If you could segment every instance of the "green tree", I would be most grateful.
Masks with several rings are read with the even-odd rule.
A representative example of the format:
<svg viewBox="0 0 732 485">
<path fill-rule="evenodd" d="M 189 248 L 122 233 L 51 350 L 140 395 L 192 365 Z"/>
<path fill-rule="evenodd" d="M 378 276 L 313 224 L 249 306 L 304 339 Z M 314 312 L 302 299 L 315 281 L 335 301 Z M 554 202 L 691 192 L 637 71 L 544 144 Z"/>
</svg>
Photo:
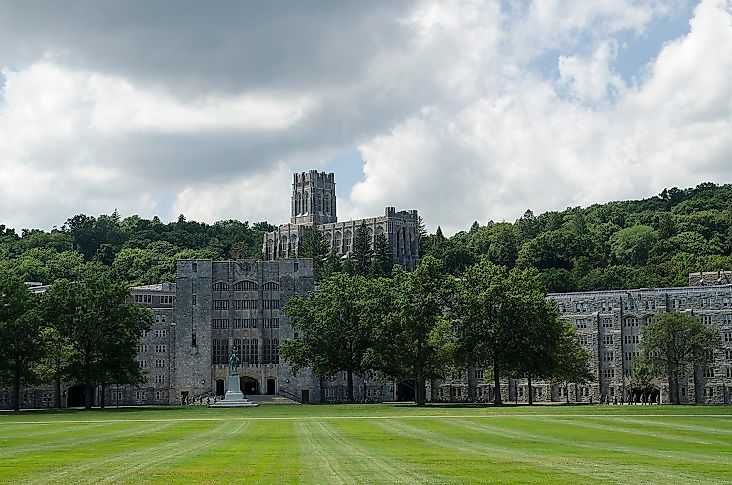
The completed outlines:
<svg viewBox="0 0 732 485">
<path fill-rule="evenodd" d="M 446 317 L 448 280 L 439 261 L 428 255 L 421 262 L 414 272 L 406 273 L 399 266 L 395 267 L 392 280 L 393 306 L 373 322 L 377 326 L 376 335 L 376 343 L 373 353 L 374 367 L 395 380 L 413 379 L 415 383 L 415 400 L 419 406 L 426 403 L 425 379 L 440 376 L 449 355 L 449 341 L 450 323 Z"/>
<path fill-rule="evenodd" d="M 314 276 L 317 282 L 323 277 L 323 270 L 328 250 L 325 240 L 315 224 L 305 230 L 301 251 L 302 257 L 313 259 Z"/>
<path fill-rule="evenodd" d="M 370 274 L 373 277 L 385 277 L 391 275 L 394 264 L 393 257 L 393 253 L 389 245 L 385 234 L 382 233 L 377 235 L 374 247 L 374 252 L 371 265 Z"/>
<path fill-rule="evenodd" d="M 321 278 L 329 278 L 332 274 L 341 272 L 343 271 L 341 259 L 332 248 L 327 255 L 324 263 Z"/>
<path fill-rule="evenodd" d="M 152 315 L 149 311 L 127 301 L 129 289 L 126 283 L 114 281 L 100 264 L 90 264 L 85 269 L 82 281 L 63 285 L 74 292 L 72 297 L 60 297 L 49 305 L 48 312 L 59 313 L 57 320 L 62 336 L 66 338 L 71 349 L 67 366 L 69 378 L 85 387 L 87 409 L 92 406 L 92 389 L 98 384 L 105 386 L 109 383 L 111 374 L 122 383 L 139 381 L 140 369 L 136 362 L 137 346 L 141 333 L 151 327 Z M 129 372 L 126 376 L 121 374 L 122 370 Z"/>
<path fill-rule="evenodd" d="M 524 270 L 514 269 L 509 274 L 509 294 L 504 304 L 509 312 L 510 324 L 513 329 L 513 344 L 509 348 L 514 347 L 513 355 L 508 357 L 510 369 L 517 375 L 527 377 L 529 393 L 529 405 L 533 404 L 532 380 L 536 378 L 543 379 L 550 379 L 558 366 L 557 362 L 564 332 L 564 326 L 560 319 L 556 304 L 547 298 L 537 271 L 533 269 Z"/>
<path fill-rule="evenodd" d="M 554 362 L 554 366 L 551 376 L 551 381 L 563 385 L 565 392 L 566 402 L 569 403 L 569 384 L 574 382 L 576 395 L 574 400 L 579 401 L 579 385 L 583 385 L 594 380 L 594 376 L 589 367 L 590 355 L 588 351 L 581 346 L 577 338 L 575 326 L 568 322 L 562 322 L 562 332 Z"/>
<path fill-rule="evenodd" d="M 330 377 L 341 371 L 345 371 L 347 378 L 347 402 L 354 402 L 353 374 L 363 374 L 369 370 L 365 357 L 372 344 L 372 333 L 373 325 L 369 318 L 369 306 L 373 304 L 375 284 L 362 276 L 351 276 L 341 273 L 334 273 L 322 282 L 318 290 L 310 293 L 306 298 L 292 297 L 285 308 L 285 313 L 291 320 L 294 329 L 299 332 L 299 337 L 282 343 L 279 348 L 280 355 L 293 366 L 295 372 L 304 367 L 311 367 L 314 373 L 322 378 Z"/>
<path fill-rule="evenodd" d="M 642 358 L 647 359 L 647 363 L 652 373 L 657 376 L 663 376 L 668 379 L 670 399 L 673 404 L 680 404 L 679 390 L 680 380 L 690 368 L 707 366 L 712 360 L 712 353 L 720 346 L 720 336 L 718 330 L 703 324 L 696 318 L 685 314 L 673 312 L 660 315 L 644 329 L 640 349 Z"/>
<path fill-rule="evenodd" d="M 369 231 L 364 222 L 362 222 L 355 232 L 353 248 L 351 256 L 353 263 L 353 269 L 355 274 L 362 276 L 367 276 L 370 270 L 373 253 Z"/>
<path fill-rule="evenodd" d="M 647 262 L 652 250 L 658 239 L 658 235 L 651 227 L 643 225 L 638 225 L 623 229 L 612 236 L 611 241 L 612 254 L 619 263 L 631 265 L 643 265 Z"/>
<path fill-rule="evenodd" d="M 20 389 L 23 382 L 34 382 L 37 378 L 37 365 L 41 358 L 42 345 L 41 322 L 37 309 L 37 301 L 20 278 L 7 275 L 0 275 L 0 341 L 4 344 L 0 345 L 0 382 L 11 384 L 13 389 L 13 409 L 17 411 L 20 407 Z"/>
</svg>

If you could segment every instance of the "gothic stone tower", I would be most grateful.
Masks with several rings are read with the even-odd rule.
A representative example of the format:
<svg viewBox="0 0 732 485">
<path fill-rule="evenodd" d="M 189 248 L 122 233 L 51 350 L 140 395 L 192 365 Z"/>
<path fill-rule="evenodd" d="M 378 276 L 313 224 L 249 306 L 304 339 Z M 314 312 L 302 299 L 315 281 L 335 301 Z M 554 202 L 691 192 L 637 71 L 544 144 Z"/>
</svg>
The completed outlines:
<svg viewBox="0 0 732 485">
<path fill-rule="evenodd" d="M 295 173 L 292 187 L 291 210 L 291 224 L 318 224 L 337 222 L 334 174 L 310 170 L 309 172 Z"/>
</svg>

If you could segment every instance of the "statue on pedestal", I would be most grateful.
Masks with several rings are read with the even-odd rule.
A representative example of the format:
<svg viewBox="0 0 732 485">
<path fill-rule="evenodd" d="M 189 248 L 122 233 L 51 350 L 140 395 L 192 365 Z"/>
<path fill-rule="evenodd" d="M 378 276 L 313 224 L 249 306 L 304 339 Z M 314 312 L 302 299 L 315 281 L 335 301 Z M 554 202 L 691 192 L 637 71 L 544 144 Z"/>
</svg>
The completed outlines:
<svg viewBox="0 0 732 485">
<path fill-rule="evenodd" d="M 240 363 L 236 350 L 235 346 L 231 351 L 229 361 L 229 371 L 230 375 L 235 375 L 237 374 L 237 370 Z"/>
</svg>

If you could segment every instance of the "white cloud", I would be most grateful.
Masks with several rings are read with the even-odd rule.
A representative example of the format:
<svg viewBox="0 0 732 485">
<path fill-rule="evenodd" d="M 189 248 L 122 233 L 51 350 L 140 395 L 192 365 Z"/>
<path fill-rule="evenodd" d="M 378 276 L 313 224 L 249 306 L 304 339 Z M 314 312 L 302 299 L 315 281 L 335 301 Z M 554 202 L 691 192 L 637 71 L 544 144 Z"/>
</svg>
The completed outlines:
<svg viewBox="0 0 732 485">
<path fill-rule="evenodd" d="M 288 220 L 290 172 L 311 168 L 338 152 L 357 146 L 365 160 L 363 180 L 349 194 L 339 193 L 339 218 L 380 215 L 385 206 L 419 210 L 431 230 L 440 225 L 448 232 L 464 229 L 474 220 L 513 220 L 529 207 L 538 212 L 600 201 L 653 195 L 666 186 L 689 186 L 705 180 L 728 182 L 732 176 L 732 28 L 729 1 L 705 0 L 696 7 L 688 35 L 658 46 L 658 56 L 626 85 L 614 68 L 626 50 L 617 49 L 619 34 L 631 33 L 640 39 L 654 22 L 680 13 L 679 2 L 629 0 L 504 2 L 424 0 L 395 11 L 389 6 L 326 12 L 306 17 L 296 9 L 252 12 L 259 24 L 225 34 L 215 31 L 215 42 L 190 45 L 181 22 L 161 25 L 141 16 L 145 31 L 110 31 L 115 43 L 87 49 L 82 33 L 70 40 L 68 31 L 50 23 L 36 35 L 28 29 L 28 45 L 41 45 L 34 60 L 4 69 L 5 85 L 0 87 L 0 222 L 18 227 L 51 226 L 78 212 L 119 211 L 172 218 L 181 212 L 193 219 Z M 137 35 L 149 36 L 150 53 L 138 48 L 136 57 L 113 47 L 128 37 L 134 46 L 145 44 Z M 43 57 L 51 41 L 60 38 L 55 55 Z M 180 61 L 181 45 L 190 50 L 192 63 Z M 0 32 L 0 54 L 12 38 Z M 280 27 L 280 38 L 266 37 L 272 25 Z M 28 58 L 25 49 L 17 48 L 14 59 Z M 553 60 L 556 71 L 536 67 Z"/>
</svg>

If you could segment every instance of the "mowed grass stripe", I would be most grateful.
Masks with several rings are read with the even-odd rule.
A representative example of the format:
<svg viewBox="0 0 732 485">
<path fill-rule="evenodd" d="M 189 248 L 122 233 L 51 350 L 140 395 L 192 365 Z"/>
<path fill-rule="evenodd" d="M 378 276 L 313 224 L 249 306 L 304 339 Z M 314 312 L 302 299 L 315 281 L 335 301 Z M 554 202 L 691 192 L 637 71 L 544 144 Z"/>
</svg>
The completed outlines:
<svg viewBox="0 0 732 485">
<path fill-rule="evenodd" d="M 619 417 L 615 419 L 633 425 L 652 426 L 667 428 L 674 430 L 693 432 L 702 435 L 708 434 L 725 436 L 725 439 L 732 438 L 732 418 L 725 420 L 719 420 L 715 421 L 716 427 L 706 426 L 695 424 L 684 424 L 682 418 L 675 418 L 674 423 L 667 420 L 659 419 L 652 420 L 637 418 Z"/>
<path fill-rule="evenodd" d="M 728 446 L 729 442 L 728 440 L 705 437 L 698 434 L 663 428 L 656 426 L 642 426 L 638 424 L 624 423 L 622 419 L 606 419 L 599 417 L 578 417 L 570 421 L 556 417 L 552 418 L 547 417 L 535 421 L 547 423 L 564 423 L 571 422 L 571 426 L 577 426 L 595 430 L 628 435 L 635 435 L 642 433 L 647 437 L 651 437 L 660 440 L 664 440 L 703 445 Z M 527 415 L 524 419 L 530 419 Z"/>
<path fill-rule="evenodd" d="M 550 454 L 564 455 L 576 453 L 578 447 L 585 456 L 588 452 L 599 460 L 607 459 L 609 453 L 615 455 L 614 461 L 638 460 L 639 457 L 646 457 L 649 464 L 655 464 L 656 459 L 671 460 L 681 463 L 685 462 L 704 463 L 715 465 L 719 463 L 719 453 L 711 453 L 709 448 L 697 451 L 669 449 L 668 444 L 639 435 L 636 439 L 618 441 L 617 436 L 597 434 L 588 435 L 583 429 L 581 434 L 569 423 L 550 426 L 544 422 L 529 426 L 525 423 L 507 422 L 499 424 L 486 424 L 484 420 L 463 419 L 450 421 L 461 427 L 491 435 L 493 439 L 504 439 L 518 440 L 540 446 L 552 445 Z M 629 457 L 620 456 L 623 454 L 629 455 Z"/>
<path fill-rule="evenodd" d="M 289 483 L 296 482 L 301 469 L 299 445 L 294 423 L 288 422 L 267 423 L 249 422 L 234 435 L 224 440 L 220 440 L 201 449 L 194 455 L 185 455 L 174 461 L 142 471 L 136 478 L 145 483 L 183 483 L 187 484 L 204 482 L 235 483 Z M 236 426 L 243 423 L 234 421 L 229 426 Z"/>
<path fill-rule="evenodd" d="M 370 481 L 378 483 L 388 482 L 393 483 L 439 483 L 435 476 L 431 475 L 409 463 L 397 459 L 374 446 L 367 446 L 355 439 L 353 435 L 345 433 L 341 422 L 328 423 L 318 420 L 317 424 L 324 435 L 343 450 L 351 462 L 360 462 L 368 465 L 368 469 L 372 472 L 369 477 Z"/>
<path fill-rule="evenodd" d="M 340 456 L 340 451 L 322 437 L 314 423 L 300 421 L 297 425 L 298 432 L 301 439 L 303 453 L 307 459 L 307 472 L 302 478 L 308 482 L 316 483 L 320 480 L 327 483 L 343 484 L 356 482 L 356 477 L 349 467 L 345 466 Z"/>
<path fill-rule="evenodd" d="M 522 462 L 526 465 L 542 466 L 546 470 L 553 469 L 562 473 L 562 481 L 580 483 L 588 480 L 623 481 L 636 482 L 640 481 L 679 480 L 689 483 L 713 483 L 708 480 L 684 473 L 654 470 L 630 464 L 622 465 L 598 461 L 596 457 L 588 457 L 579 449 L 575 449 L 573 453 L 552 453 L 555 448 L 552 444 L 530 443 L 521 440 L 493 437 L 489 441 L 478 432 L 456 428 L 446 421 L 416 421 L 410 422 L 398 422 L 394 424 L 400 431 L 421 440 L 445 446 L 465 452 L 497 457 L 503 460 Z"/>
<path fill-rule="evenodd" d="M 95 481 L 91 480 L 83 483 L 112 483 L 127 482 L 144 483 L 148 481 L 145 477 L 151 473 L 158 474 L 166 468 L 178 468 L 173 466 L 187 460 L 195 459 L 199 455 L 217 444 L 226 445 L 246 427 L 249 423 L 238 423 L 233 425 L 222 424 L 202 432 L 191 438 L 186 437 L 182 440 L 166 441 L 158 450 L 141 460 L 136 461 L 134 465 L 104 476 L 101 480 Z M 187 481 L 181 477 L 180 481 Z"/>
</svg>

